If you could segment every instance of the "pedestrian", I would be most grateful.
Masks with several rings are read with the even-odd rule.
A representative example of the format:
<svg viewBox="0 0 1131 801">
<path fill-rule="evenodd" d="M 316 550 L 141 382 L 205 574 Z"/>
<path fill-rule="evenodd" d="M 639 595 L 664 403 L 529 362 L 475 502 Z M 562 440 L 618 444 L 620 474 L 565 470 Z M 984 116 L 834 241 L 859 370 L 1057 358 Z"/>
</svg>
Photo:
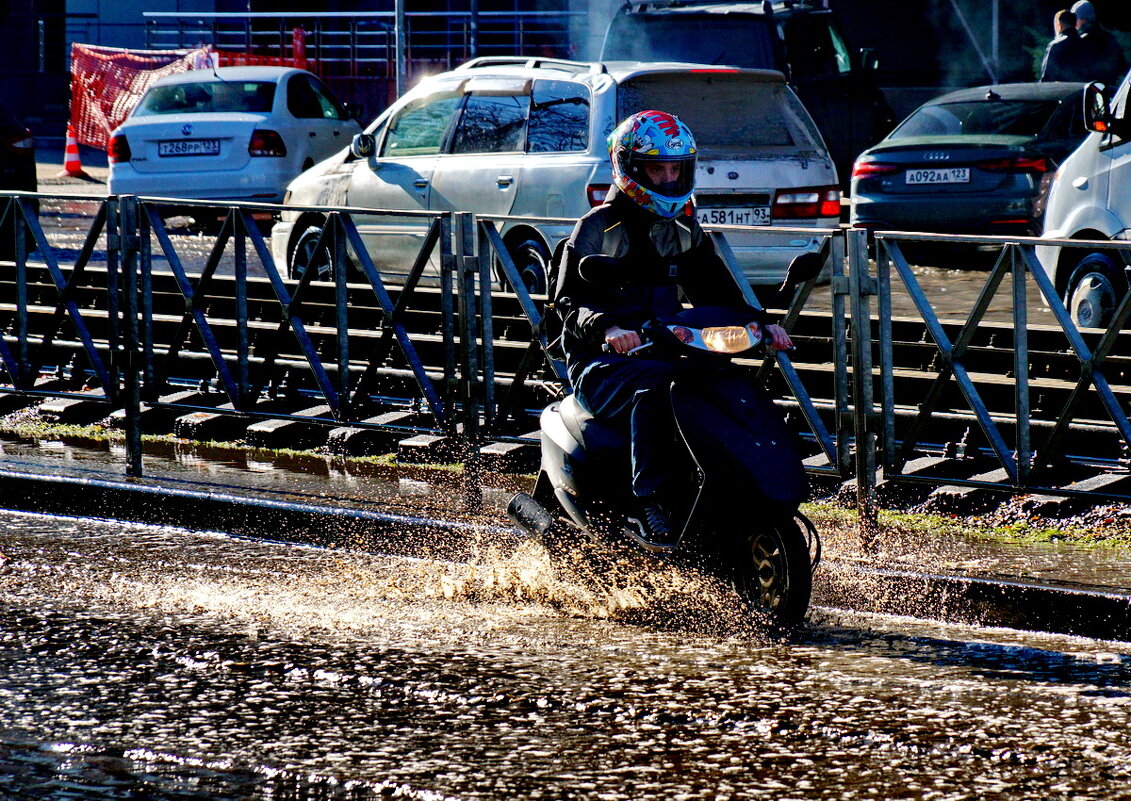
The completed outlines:
<svg viewBox="0 0 1131 801">
<path fill-rule="evenodd" d="M 1084 59 L 1087 80 L 1102 82 L 1109 90 L 1113 90 L 1122 80 L 1128 69 L 1128 63 L 1122 48 L 1112 33 L 1098 23 L 1094 6 L 1089 0 L 1079 0 L 1071 8 L 1077 19 L 1077 28 L 1084 46 Z"/>
<path fill-rule="evenodd" d="M 1042 63 L 1039 81 L 1059 81 L 1082 82 L 1088 80 L 1083 41 L 1076 27 L 1077 16 L 1071 10 L 1060 10 L 1054 16 L 1054 28 L 1055 36 L 1047 46 Z"/>
</svg>

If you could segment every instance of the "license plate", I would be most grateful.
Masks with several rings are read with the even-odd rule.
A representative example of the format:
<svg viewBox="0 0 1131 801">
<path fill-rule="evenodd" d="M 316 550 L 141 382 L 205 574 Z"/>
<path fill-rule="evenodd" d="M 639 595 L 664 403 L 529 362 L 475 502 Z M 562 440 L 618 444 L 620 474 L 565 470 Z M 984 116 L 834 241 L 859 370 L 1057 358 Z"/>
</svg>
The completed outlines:
<svg viewBox="0 0 1131 801">
<path fill-rule="evenodd" d="M 727 208 L 698 208 L 697 213 L 700 224 L 707 225 L 768 225 L 770 221 L 770 207 Z"/>
<path fill-rule="evenodd" d="M 212 156 L 220 154 L 220 139 L 202 139 L 200 140 L 182 140 L 158 142 L 158 153 L 159 157 L 180 156 Z"/>
<path fill-rule="evenodd" d="M 950 168 L 927 168 L 911 169 L 906 172 L 906 184 L 932 184 L 965 183 L 970 181 L 970 167 L 952 167 Z"/>
</svg>

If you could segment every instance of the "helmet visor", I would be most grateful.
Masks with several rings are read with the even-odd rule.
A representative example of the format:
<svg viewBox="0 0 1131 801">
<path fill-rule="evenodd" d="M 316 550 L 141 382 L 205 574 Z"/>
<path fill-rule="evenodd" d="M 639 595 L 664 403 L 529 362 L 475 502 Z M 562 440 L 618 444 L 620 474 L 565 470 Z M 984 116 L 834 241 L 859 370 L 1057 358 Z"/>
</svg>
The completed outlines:
<svg viewBox="0 0 1131 801">
<path fill-rule="evenodd" d="M 657 195 L 672 198 L 681 197 L 690 193 L 694 187 L 695 167 L 696 160 L 694 155 L 679 158 L 647 157 L 633 154 L 630 159 L 629 169 L 630 177 L 638 184 Z"/>
</svg>

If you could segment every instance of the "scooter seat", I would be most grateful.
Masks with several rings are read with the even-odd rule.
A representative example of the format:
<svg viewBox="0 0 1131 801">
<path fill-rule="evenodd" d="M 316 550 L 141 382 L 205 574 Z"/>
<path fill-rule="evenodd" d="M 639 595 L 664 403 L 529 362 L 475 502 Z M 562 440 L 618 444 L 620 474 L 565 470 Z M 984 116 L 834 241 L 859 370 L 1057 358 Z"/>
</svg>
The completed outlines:
<svg viewBox="0 0 1131 801">
<path fill-rule="evenodd" d="M 605 450 L 627 450 L 629 446 L 627 431 L 599 420 L 582 405 L 575 394 L 571 394 L 560 402 L 559 411 L 563 424 L 575 440 L 583 445 L 586 451 Z"/>
</svg>

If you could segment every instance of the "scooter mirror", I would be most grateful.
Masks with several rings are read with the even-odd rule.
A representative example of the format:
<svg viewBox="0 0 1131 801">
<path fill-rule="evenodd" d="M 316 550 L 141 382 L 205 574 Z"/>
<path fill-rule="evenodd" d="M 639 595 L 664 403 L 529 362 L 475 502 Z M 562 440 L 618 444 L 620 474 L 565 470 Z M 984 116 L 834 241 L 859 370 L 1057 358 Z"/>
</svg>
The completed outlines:
<svg viewBox="0 0 1131 801">
<path fill-rule="evenodd" d="M 815 279 L 819 275 L 825 264 L 826 258 L 825 253 L 807 252 L 795 257 L 788 266 L 782 288 L 794 287 Z"/>
<path fill-rule="evenodd" d="M 603 254 L 592 254 L 581 259 L 578 266 L 579 273 L 583 280 L 598 284 L 617 284 L 623 281 L 627 272 L 624 260 Z"/>
</svg>

